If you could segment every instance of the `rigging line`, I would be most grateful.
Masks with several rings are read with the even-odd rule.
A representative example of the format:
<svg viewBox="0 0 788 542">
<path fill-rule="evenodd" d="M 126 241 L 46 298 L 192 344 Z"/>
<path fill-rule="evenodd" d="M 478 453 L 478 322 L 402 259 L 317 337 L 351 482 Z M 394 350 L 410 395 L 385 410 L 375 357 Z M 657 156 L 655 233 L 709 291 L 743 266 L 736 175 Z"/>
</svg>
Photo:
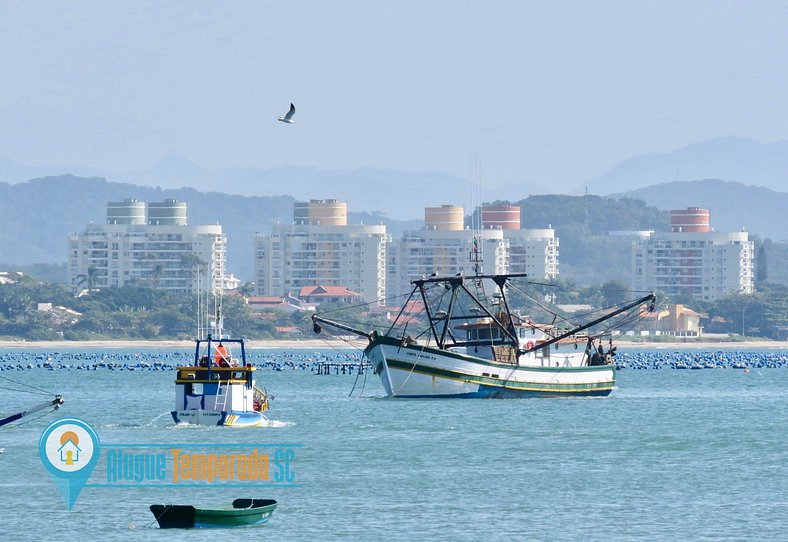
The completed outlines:
<svg viewBox="0 0 788 542">
<path fill-rule="evenodd" d="M 153 521 L 149 524 L 148 524 L 147 528 L 152 528 L 154 524 L 155 523 L 165 514 L 172 505 L 165 505 L 160 515 L 155 517 Z"/>
<path fill-rule="evenodd" d="M 367 372 L 364 368 L 364 360 L 367 358 L 366 353 L 366 349 L 362 354 L 362 355 L 359 361 L 359 370 L 357 374 L 355 379 L 354 384 L 349 394 L 349 398 L 351 396 L 357 384 L 358 378 L 362 371 L 364 372 L 364 378 L 362 384 L 362 388 L 359 395 L 360 398 L 363 394 L 366 378 L 366 372 Z"/>
<path fill-rule="evenodd" d="M 515 291 L 521 294 L 529 300 L 535 305 L 552 315 L 557 319 L 564 322 L 568 322 L 573 324 L 571 320 L 560 315 L 555 312 L 539 302 L 531 296 L 521 289 L 515 286 L 510 284 L 509 287 Z"/>
<path fill-rule="evenodd" d="M 621 303 L 614 304 L 610 306 L 591 311 L 577 315 L 573 315 L 575 320 L 582 318 L 584 319 L 593 316 L 597 314 L 604 314 L 605 312 L 612 311 L 622 306 L 630 303 L 635 300 L 629 300 Z M 571 321 L 567 319 L 566 321 Z M 578 325 L 577 323 L 573 325 Z"/>
<path fill-rule="evenodd" d="M 368 360 L 369 364 L 369 368 L 364 368 L 364 378 L 362 381 L 362 388 L 359 395 L 359 398 L 363 397 L 363 393 L 365 388 L 367 373 L 371 370 L 373 370 L 372 363 L 369 359 L 365 350 L 361 357 L 360 366 L 362 369 L 364 360 Z"/>
<path fill-rule="evenodd" d="M 581 313 L 576 316 L 581 317 L 585 317 L 597 314 L 598 313 L 602 313 L 605 311 L 612 311 L 622 306 L 630 303 L 636 300 L 634 299 L 630 299 L 619 303 L 615 303 L 609 306 L 590 311 L 586 313 Z"/>
<path fill-rule="evenodd" d="M 635 325 L 645 318 L 647 311 L 643 311 L 640 313 L 633 313 L 626 316 L 613 323 L 601 332 L 595 335 L 595 338 L 600 338 L 601 336 L 614 330 L 620 330 L 627 327 L 627 330 L 634 329 Z"/>
<path fill-rule="evenodd" d="M 22 386 L 27 387 L 40 392 L 46 395 L 56 395 L 49 391 L 21 382 L 16 381 L 10 378 L 0 375 L 0 379 L 3 379 L 8 381 Z"/>
<path fill-rule="evenodd" d="M 609 325 L 602 326 L 602 331 L 596 334 L 599 336 L 603 334 L 607 333 L 613 330 L 621 328 L 628 324 L 636 318 L 636 315 L 632 314 L 628 314 L 610 321 Z"/>
<path fill-rule="evenodd" d="M 358 350 L 362 352 L 365 350 L 355 344 L 346 339 L 339 335 L 334 335 L 336 339 L 346 343 L 349 348 Z M 332 344 L 328 342 L 328 341 L 325 337 L 321 337 L 324 342 L 325 342 L 327 347 L 336 351 L 339 353 L 344 353 Z"/>
<path fill-rule="evenodd" d="M 374 301 L 370 302 L 369 301 L 361 303 L 354 305 L 345 306 L 336 308 L 332 310 L 326 311 L 321 312 L 322 315 L 331 314 L 335 312 L 357 308 L 367 306 L 374 304 L 383 302 L 384 303 L 395 299 L 407 297 L 410 293 L 405 294 L 400 294 L 392 296 L 385 298 L 379 298 Z"/>
<path fill-rule="evenodd" d="M 352 394 L 357 384 L 358 378 L 360 374 L 360 369 L 358 373 L 357 371 L 356 379 L 355 377 L 354 383 L 348 395 L 350 397 L 352 397 Z M 360 361 L 359 368 L 361 368 L 361 363 Z"/>
<path fill-rule="evenodd" d="M 639 313 L 635 313 L 626 319 L 622 319 L 622 320 L 614 329 L 623 329 L 625 325 L 630 324 L 629 329 L 634 329 L 635 326 L 645 319 L 648 312 L 647 310 L 644 310 Z"/>
<path fill-rule="evenodd" d="M 417 358 L 410 370 L 407 376 L 400 386 L 398 387 L 396 391 L 399 392 L 407 382 L 412 374 L 418 362 L 418 356 Z M 427 344 L 421 346 L 421 351 L 422 353 L 427 346 Z"/>
<path fill-rule="evenodd" d="M 59 409 L 53 407 L 51 411 L 47 410 L 40 415 L 30 419 L 23 422 L 16 423 L 12 423 L 9 428 L 16 428 L 28 424 L 50 414 L 50 413 Z"/>
<path fill-rule="evenodd" d="M 13 388 L 0 386 L 0 389 L 17 392 L 23 393 L 27 393 L 49 397 L 52 395 L 50 394 L 33 391 L 22 389 Z"/>
</svg>

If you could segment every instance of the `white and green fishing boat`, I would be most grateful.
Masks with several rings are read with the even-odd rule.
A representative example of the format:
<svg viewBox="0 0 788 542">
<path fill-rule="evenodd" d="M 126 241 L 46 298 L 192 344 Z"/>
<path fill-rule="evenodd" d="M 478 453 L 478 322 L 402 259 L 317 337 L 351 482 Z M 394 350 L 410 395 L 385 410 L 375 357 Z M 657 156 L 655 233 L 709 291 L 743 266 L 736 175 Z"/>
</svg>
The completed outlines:
<svg viewBox="0 0 788 542">
<path fill-rule="evenodd" d="M 608 396 L 616 384 L 615 348 L 610 333 L 611 328 L 627 323 L 653 308 L 655 298 L 653 294 L 613 307 L 586 323 L 571 325 L 539 324 L 511 309 L 507 295 L 512 279 L 522 278 L 524 274 L 436 276 L 412 281 L 414 288 L 394 322 L 386 331 L 365 330 L 322 314 L 313 315 L 314 331 L 318 334 L 325 325 L 365 337 L 369 340 L 364 352 L 381 380 L 387 395 L 393 397 L 493 397 L 498 398 L 576 396 Z M 420 315 L 414 314 L 414 305 L 421 309 Z"/>
</svg>

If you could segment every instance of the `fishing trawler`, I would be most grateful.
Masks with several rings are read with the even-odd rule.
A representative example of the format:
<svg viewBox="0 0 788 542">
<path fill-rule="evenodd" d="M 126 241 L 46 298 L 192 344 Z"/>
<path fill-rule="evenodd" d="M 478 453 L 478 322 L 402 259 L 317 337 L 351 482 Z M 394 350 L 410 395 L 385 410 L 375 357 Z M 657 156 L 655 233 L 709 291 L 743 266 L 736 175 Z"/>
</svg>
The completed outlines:
<svg viewBox="0 0 788 542">
<path fill-rule="evenodd" d="M 256 386 L 254 378 L 255 367 L 247 362 L 244 340 L 227 338 L 213 339 L 209 333 L 206 339 L 196 339 L 194 361 L 193 365 L 177 367 L 175 409 L 170 413 L 176 423 L 241 427 L 262 426 L 268 421 L 264 414 L 269 408 L 270 399 L 266 391 Z"/>
<path fill-rule="evenodd" d="M 369 339 L 364 352 L 381 380 L 386 394 L 391 397 L 519 397 L 608 396 L 613 389 L 616 381 L 615 351 L 609 329 L 632 321 L 654 307 L 655 298 L 653 294 L 610 308 L 602 315 L 586 323 L 562 327 L 537 323 L 510 309 L 507 293 L 514 279 L 527 276 L 523 274 L 473 275 L 467 277 L 460 274 L 453 276 L 435 276 L 412 281 L 414 288 L 392 325 L 385 332 L 364 330 L 321 314 L 312 315 L 314 332 L 320 333 L 323 325 L 350 332 Z M 417 304 L 421 312 L 416 316 L 412 309 Z"/>
</svg>

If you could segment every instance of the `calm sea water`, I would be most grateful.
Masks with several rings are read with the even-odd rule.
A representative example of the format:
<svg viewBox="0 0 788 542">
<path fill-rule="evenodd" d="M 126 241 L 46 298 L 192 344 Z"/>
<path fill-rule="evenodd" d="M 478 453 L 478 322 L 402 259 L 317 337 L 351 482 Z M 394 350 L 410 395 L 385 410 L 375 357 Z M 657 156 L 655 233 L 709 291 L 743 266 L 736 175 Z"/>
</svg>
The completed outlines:
<svg viewBox="0 0 788 542">
<path fill-rule="evenodd" d="M 619 371 L 618 389 L 604 399 L 459 400 L 386 400 L 376 375 L 361 377 L 353 397 L 348 395 L 356 377 L 345 375 L 318 376 L 306 371 L 260 371 L 258 377 L 276 397 L 271 414 L 274 426 L 251 429 L 176 427 L 171 423 L 174 372 L 58 371 L 36 370 L 3 374 L 65 395 L 67 402 L 60 412 L 18 427 L 0 429 L 0 504 L 0 539 L 5 540 L 145 540 L 188 541 L 258 538 L 289 540 L 775 540 L 788 538 L 788 370 Z M 80 417 L 94 426 L 103 443 L 300 443 L 295 464 L 296 476 L 302 487 L 248 489 L 214 487 L 199 490 L 179 488 L 85 488 L 70 513 L 40 461 L 37 446 L 43 428 L 59 417 Z M 150 503 L 214 504 L 240 496 L 277 499 L 280 504 L 269 525 L 238 530 L 159 530 L 151 525 Z M 0 396 L 24 404 L 31 399 L 0 390 Z M 9 400 L 0 401 L 0 411 L 7 411 Z"/>
</svg>

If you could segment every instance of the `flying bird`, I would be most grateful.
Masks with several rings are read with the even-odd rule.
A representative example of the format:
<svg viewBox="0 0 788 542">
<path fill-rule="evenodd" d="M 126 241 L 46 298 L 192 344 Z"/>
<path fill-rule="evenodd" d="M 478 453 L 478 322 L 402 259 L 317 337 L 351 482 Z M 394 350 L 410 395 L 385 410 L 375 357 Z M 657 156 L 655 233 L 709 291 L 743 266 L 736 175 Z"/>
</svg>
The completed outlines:
<svg viewBox="0 0 788 542">
<path fill-rule="evenodd" d="M 292 104 L 291 102 L 289 111 L 282 117 L 280 117 L 276 120 L 290 124 L 292 124 L 295 122 L 292 119 L 295 113 L 295 107 L 293 103 Z"/>
</svg>

